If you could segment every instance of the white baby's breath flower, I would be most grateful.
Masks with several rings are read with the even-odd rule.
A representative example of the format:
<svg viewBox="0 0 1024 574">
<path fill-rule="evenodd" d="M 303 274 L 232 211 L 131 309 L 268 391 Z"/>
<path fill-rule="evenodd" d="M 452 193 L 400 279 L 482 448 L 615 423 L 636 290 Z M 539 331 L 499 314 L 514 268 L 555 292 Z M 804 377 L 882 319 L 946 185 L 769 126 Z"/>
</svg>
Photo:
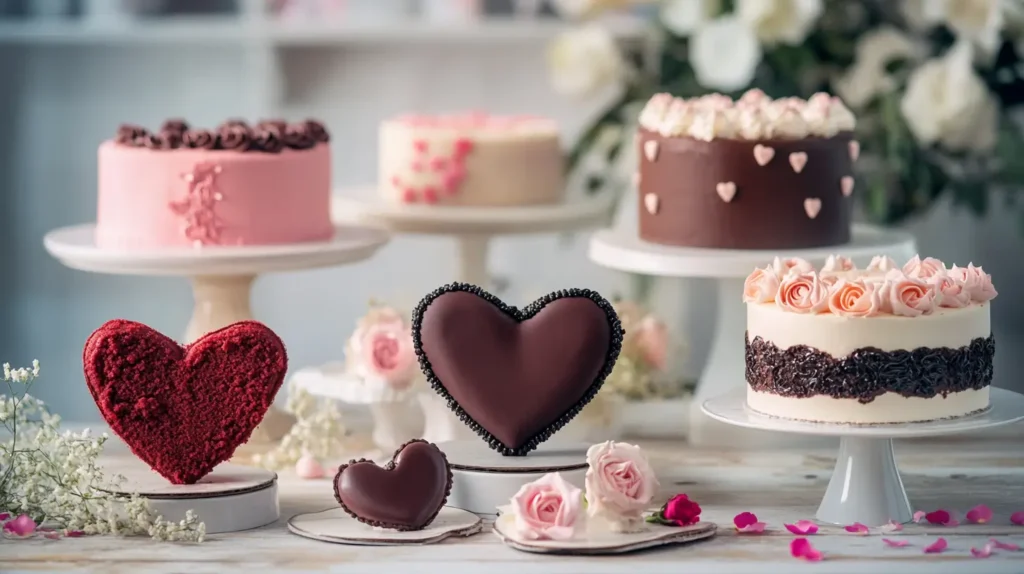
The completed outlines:
<svg viewBox="0 0 1024 574">
<path fill-rule="evenodd" d="M 824 10 L 823 0 L 736 0 L 736 12 L 740 18 L 752 26 L 760 40 L 768 44 L 780 43 L 794 45 L 800 44 L 811 31 Z"/>
<path fill-rule="evenodd" d="M 974 70 L 971 44 L 959 40 L 944 56 L 927 61 L 912 73 L 901 102 L 901 109 L 910 130 L 922 145 L 938 144 L 949 151 L 990 151 L 996 142 L 999 110 L 998 103 Z"/>
<path fill-rule="evenodd" d="M 561 94 L 575 98 L 586 98 L 603 89 L 621 82 L 626 72 L 626 64 L 613 38 L 607 29 L 597 24 L 590 24 L 585 26 L 567 31 L 560 35 L 549 48 L 547 58 L 550 78 L 555 90 Z"/>
<path fill-rule="evenodd" d="M 720 13 L 722 6 L 722 0 L 665 0 L 660 10 L 660 16 L 662 23 L 669 31 L 678 36 L 687 37 Z"/>
<path fill-rule="evenodd" d="M 735 16 L 727 15 L 716 18 L 700 28 L 691 40 L 690 62 L 699 82 L 703 87 L 725 91 L 734 91 L 750 85 L 762 57 L 761 47 L 750 26 Z"/>
<path fill-rule="evenodd" d="M 886 66 L 891 62 L 902 59 L 913 60 L 920 58 L 923 53 L 923 47 L 901 31 L 891 26 L 882 26 L 865 34 L 858 40 L 855 50 L 855 62 L 843 75 L 834 82 L 836 93 L 851 107 L 862 108 L 871 102 L 875 97 L 888 92 L 896 88 L 896 79 L 886 71 Z"/>
</svg>

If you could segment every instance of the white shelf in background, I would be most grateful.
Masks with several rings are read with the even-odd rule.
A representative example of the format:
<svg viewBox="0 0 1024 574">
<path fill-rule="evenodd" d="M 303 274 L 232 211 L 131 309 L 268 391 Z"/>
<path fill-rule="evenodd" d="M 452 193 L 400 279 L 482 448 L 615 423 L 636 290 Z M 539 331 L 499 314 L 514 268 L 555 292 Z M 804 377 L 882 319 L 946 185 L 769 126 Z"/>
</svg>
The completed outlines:
<svg viewBox="0 0 1024 574">
<path fill-rule="evenodd" d="M 158 19 L 140 19 L 114 24 L 89 23 L 70 19 L 42 19 L 32 20 L 0 19 L 0 45 L 105 45 L 216 44 L 236 44 L 253 37 L 251 28 L 244 25 L 238 17 L 199 17 L 195 18 L 177 17 Z"/>
</svg>

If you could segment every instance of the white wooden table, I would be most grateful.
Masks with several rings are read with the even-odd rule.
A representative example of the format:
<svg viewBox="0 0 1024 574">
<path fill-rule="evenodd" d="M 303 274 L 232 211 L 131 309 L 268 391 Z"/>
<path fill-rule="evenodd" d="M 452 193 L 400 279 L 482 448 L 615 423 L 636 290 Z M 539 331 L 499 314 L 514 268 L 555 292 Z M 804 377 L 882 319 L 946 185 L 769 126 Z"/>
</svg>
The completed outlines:
<svg viewBox="0 0 1024 574">
<path fill-rule="evenodd" d="M 480 574 L 569 573 L 703 573 L 724 574 L 790 572 L 939 574 L 944 573 L 1024 573 L 1024 552 L 999 552 L 984 560 L 971 557 L 969 547 L 982 547 L 991 536 L 1024 546 L 1024 527 L 1009 525 L 1009 514 L 1024 507 L 1024 426 L 1016 425 L 995 434 L 899 443 L 896 454 L 915 510 L 954 509 L 963 512 L 980 502 L 989 505 L 997 514 L 991 524 L 951 527 L 908 525 L 900 535 L 910 537 L 912 547 L 886 548 L 879 535 L 853 536 L 836 527 L 824 527 L 810 540 L 827 555 L 823 562 L 807 563 L 789 557 L 789 543 L 794 537 L 782 528 L 782 523 L 813 518 L 833 465 L 834 451 L 718 452 L 695 450 L 678 443 L 640 441 L 655 462 L 663 487 L 663 497 L 684 491 L 704 507 L 702 519 L 720 524 L 720 534 L 711 540 L 690 545 L 621 556 L 597 557 L 555 557 L 522 553 L 502 546 L 488 529 L 474 537 L 423 547 L 358 547 L 320 543 L 289 534 L 283 524 L 291 515 L 334 507 L 330 480 L 305 481 L 283 474 L 280 483 L 281 520 L 271 526 L 244 533 L 214 536 L 202 545 L 183 545 L 107 537 L 22 541 L 0 540 L 0 572 L 6 574 L 48 572 L 100 572 L 107 574 L 158 572 L 199 574 L 339 572 Z M 732 528 L 732 517 L 742 511 L 754 511 L 770 528 L 764 535 L 737 535 Z M 922 549 L 941 535 L 950 543 L 946 553 L 925 555 Z"/>
</svg>

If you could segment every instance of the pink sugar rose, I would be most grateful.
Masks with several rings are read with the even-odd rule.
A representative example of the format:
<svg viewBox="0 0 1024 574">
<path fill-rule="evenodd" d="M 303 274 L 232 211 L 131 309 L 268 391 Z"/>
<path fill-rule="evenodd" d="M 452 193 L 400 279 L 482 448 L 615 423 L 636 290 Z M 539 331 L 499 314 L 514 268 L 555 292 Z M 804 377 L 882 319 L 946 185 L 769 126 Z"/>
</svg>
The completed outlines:
<svg viewBox="0 0 1024 574">
<path fill-rule="evenodd" d="M 645 455 L 638 446 L 608 441 L 591 446 L 587 453 L 588 468 L 585 480 L 588 515 L 605 518 L 612 530 L 622 532 L 634 531 L 643 523 L 643 513 L 659 489 L 659 483 Z"/>
<path fill-rule="evenodd" d="M 573 537 L 582 506 L 582 493 L 580 489 L 565 481 L 560 473 L 548 473 L 536 481 L 523 485 L 510 501 L 515 514 L 514 525 L 519 535 L 527 539 L 536 540 L 567 540 Z"/>
<path fill-rule="evenodd" d="M 949 275 L 963 284 L 965 290 L 970 293 L 972 301 L 980 303 L 986 302 L 996 297 L 998 294 L 994 288 L 990 275 L 984 272 L 983 267 L 976 267 L 971 263 L 965 268 L 960 268 L 955 265 L 949 270 Z"/>
<path fill-rule="evenodd" d="M 669 337 L 666 325 L 654 316 L 648 315 L 642 319 L 636 331 L 636 341 L 640 352 L 646 362 L 658 370 L 665 370 L 667 363 L 668 345 Z"/>
<path fill-rule="evenodd" d="M 774 302 L 777 294 L 780 283 L 779 277 L 770 265 L 762 269 L 756 269 L 745 279 L 744 288 L 743 301 L 747 303 L 767 303 Z"/>
<path fill-rule="evenodd" d="M 807 314 L 815 314 L 826 311 L 829 304 L 828 285 L 822 282 L 820 278 L 814 271 L 804 273 L 792 273 L 782 280 L 776 300 L 776 304 L 784 310 L 796 313 Z"/>
<path fill-rule="evenodd" d="M 782 259 L 775 257 L 771 266 L 780 280 L 793 273 L 803 274 L 813 272 L 814 268 L 809 262 L 801 258 L 790 258 Z"/>
<path fill-rule="evenodd" d="M 411 330 L 397 314 L 383 313 L 377 321 L 361 326 L 353 336 L 359 351 L 359 359 L 369 372 L 379 377 L 397 390 L 408 388 L 414 380 L 417 362 L 413 345 Z"/>
<path fill-rule="evenodd" d="M 897 266 L 894 260 L 886 256 L 874 256 L 867 267 L 867 271 L 882 272 L 884 273 L 897 268 Z"/>
<path fill-rule="evenodd" d="M 823 273 L 827 273 L 846 272 L 855 270 L 856 266 L 850 258 L 838 255 L 830 255 L 827 259 L 825 264 L 820 271 Z"/>
<path fill-rule="evenodd" d="M 944 273 L 946 270 L 944 263 L 937 259 L 929 257 L 922 260 L 918 255 L 916 255 L 903 266 L 902 271 L 907 277 L 919 279 L 928 279 L 938 274 Z"/>
<path fill-rule="evenodd" d="M 937 274 L 928 279 L 929 284 L 941 295 L 940 306 L 948 308 L 960 308 L 968 306 L 971 302 L 971 293 L 964 286 L 962 282 L 954 278 L 949 273 L 943 273 Z"/>
<path fill-rule="evenodd" d="M 841 279 L 831 288 L 829 298 L 829 308 L 834 315 L 845 317 L 868 317 L 876 315 L 881 311 L 881 299 L 877 283 Z"/>
<path fill-rule="evenodd" d="M 892 277 L 887 279 L 883 287 L 883 296 L 886 296 L 889 311 L 895 315 L 911 317 L 915 317 L 933 312 L 938 305 L 938 293 L 933 286 L 919 279 L 893 275 Z"/>
</svg>

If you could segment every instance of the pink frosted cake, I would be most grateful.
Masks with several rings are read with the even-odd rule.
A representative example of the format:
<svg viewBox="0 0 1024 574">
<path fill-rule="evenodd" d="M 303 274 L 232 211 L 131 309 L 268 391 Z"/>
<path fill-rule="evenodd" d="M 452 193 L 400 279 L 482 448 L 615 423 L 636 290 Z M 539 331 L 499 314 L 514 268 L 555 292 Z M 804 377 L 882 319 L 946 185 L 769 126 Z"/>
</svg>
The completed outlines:
<svg viewBox="0 0 1024 574">
<path fill-rule="evenodd" d="M 564 161 L 560 145 L 558 125 L 552 120 L 531 116 L 498 117 L 480 113 L 449 116 L 404 116 L 384 121 L 380 127 L 379 170 L 380 192 L 388 202 L 408 204 L 433 204 L 459 206 L 509 206 L 557 203 L 563 199 L 565 191 Z"/>
<path fill-rule="evenodd" d="M 746 280 L 743 297 L 747 305 L 746 371 L 748 408 L 764 414 L 791 419 L 854 424 L 901 423 L 959 417 L 987 409 L 993 372 L 994 343 L 990 323 L 990 302 L 996 295 L 990 276 L 977 266 L 948 268 L 938 259 L 915 257 L 900 269 L 890 258 L 876 257 L 865 270 L 857 270 L 850 260 L 833 255 L 819 271 L 800 258 L 781 261 L 754 271 Z"/>
<path fill-rule="evenodd" d="M 320 123 L 313 121 L 291 124 L 280 121 L 264 121 L 252 127 L 241 121 L 228 121 L 212 131 L 189 128 L 183 121 L 170 120 L 156 134 L 136 126 L 122 126 L 114 139 L 101 143 L 98 154 L 98 210 L 96 236 L 97 246 L 114 249 L 135 249 L 282 244 L 328 240 L 333 234 L 329 211 L 331 173 L 328 134 Z"/>
</svg>

